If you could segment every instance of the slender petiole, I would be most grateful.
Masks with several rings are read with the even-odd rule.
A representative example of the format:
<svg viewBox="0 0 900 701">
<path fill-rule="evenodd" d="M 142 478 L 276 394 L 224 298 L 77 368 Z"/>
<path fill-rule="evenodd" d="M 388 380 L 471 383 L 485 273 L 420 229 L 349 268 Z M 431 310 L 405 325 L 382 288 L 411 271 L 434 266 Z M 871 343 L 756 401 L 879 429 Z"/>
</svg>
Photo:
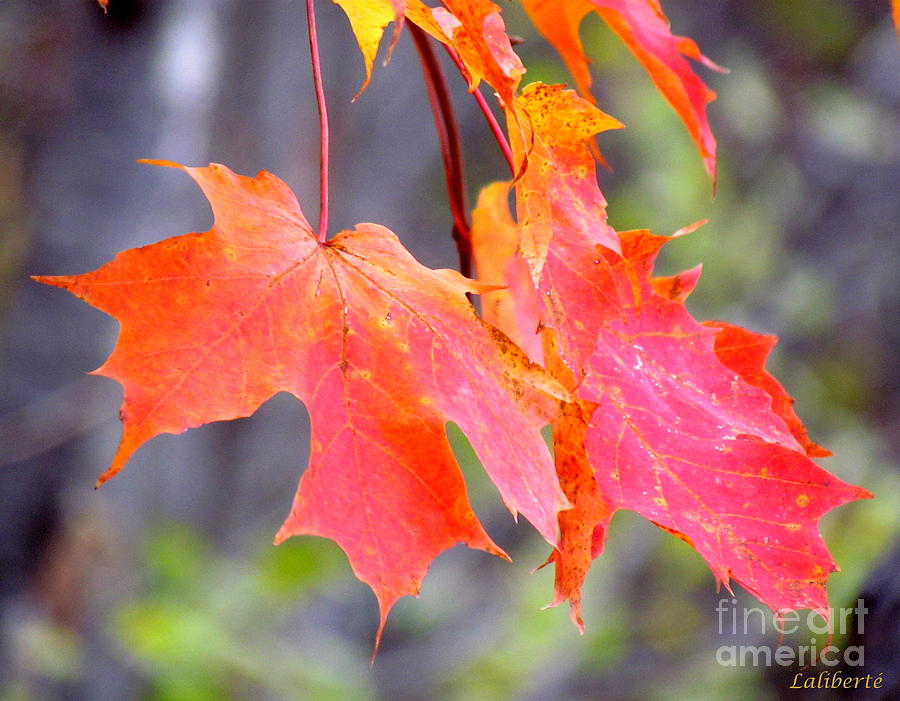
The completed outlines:
<svg viewBox="0 0 900 701">
<path fill-rule="evenodd" d="M 490 128 L 507 162 L 513 177 L 516 177 L 516 169 L 514 159 L 510 145 L 503 131 L 483 95 L 482 96 L 477 87 L 472 93 Z M 450 45 L 444 45 L 448 54 L 455 64 L 462 75 L 465 76 L 465 69 L 455 50 Z"/>
<path fill-rule="evenodd" d="M 327 237 L 328 225 L 329 197 L 328 177 L 329 169 L 329 125 L 321 71 L 316 24 L 313 0 L 306 0 L 306 9 L 313 78 L 315 88 L 320 124 L 320 208 L 318 226 L 318 240 L 324 243 Z"/>
</svg>

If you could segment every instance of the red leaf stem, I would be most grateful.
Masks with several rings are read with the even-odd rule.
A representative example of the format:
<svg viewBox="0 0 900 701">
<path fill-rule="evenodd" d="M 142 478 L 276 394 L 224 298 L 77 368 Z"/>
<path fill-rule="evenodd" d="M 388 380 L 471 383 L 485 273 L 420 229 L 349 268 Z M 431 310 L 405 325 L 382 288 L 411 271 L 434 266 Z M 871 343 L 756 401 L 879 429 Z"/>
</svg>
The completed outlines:
<svg viewBox="0 0 900 701">
<path fill-rule="evenodd" d="M 510 169 L 511 175 L 515 178 L 516 170 L 513 155 L 510 145 L 500 125 L 483 96 L 476 87 L 472 94 L 484 116 L 499 146 Z M 465 70 L 462 62 L 454 49 L 448 45 L 444 45 L 446 51 L 457 67 L 462 75 L 465 75 Z"/>
<path fill-rule="evenodd" d="M 327 236 L 329 201 L 328 175 L 329 167 L 329 125 L 322 78 L 313 0 L 307 0 L 306 9 L 311 60 L 320 124 L 320 211 L 317 237 L 320 242 L 324 242 Z"/>
</svg>

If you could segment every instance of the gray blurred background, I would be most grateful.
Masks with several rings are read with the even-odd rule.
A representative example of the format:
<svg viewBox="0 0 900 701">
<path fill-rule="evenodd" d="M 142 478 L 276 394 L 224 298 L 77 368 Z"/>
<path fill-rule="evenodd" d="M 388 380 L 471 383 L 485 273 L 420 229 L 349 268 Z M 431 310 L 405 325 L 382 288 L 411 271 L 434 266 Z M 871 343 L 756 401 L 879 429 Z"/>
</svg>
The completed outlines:
<svg viewBox="0 0 900 701">
<path fill-rule="evenodd" d="M 394 608 L 375 667 L 369 661 L 377 616 L 374 598 L 332 543 L 308 537 L 271 547 L 306 460 L 309 421 L 303 406 L 286 394 L 274 397 L 251 418 L 158 438 L 140 450 L 120 475 L 97 493 L 90 488 L 116 448 L 121 388 L 111 380 L 84 375 L 101 364 L 115 344 L 116 322 L 67 294 L 29 281 L 28 275 L 86 273 L 107 261 L 119 250 L 210 227 L 210 210 L 196 186 L 183 174 L 133 162 L 150 156 L 195 165 L 218 161 L 245 175 L 269 169 L 292 185 L 311 220 L 317 209 L 318 136 L 302 1 L 112 0 L 106 17 L 91 0 L 5 1 L 0 6 L 0 700 L 206 700 L 221 699 L 524 700 L 837 698 L 787 689 L 797 668 L 717 665 L 715 652 L 727 643 L 778 645 L 775 632 L 721 630 L 712 576 L 692 549 L 630 513 L 615 517 L 608 547 L 586 582 L 584 610 L 588 632 L 580 637 L 563 609 L 540 610 L 552 596 L 552 572 L 529 573 L 545 559 L 547 547 L 525 521 L 514 525 L 456 428 L 448 429 L 469 481 L 474 506 L 492 537 L 514 557 L 514 564 L 458 548 L 438 558 L 418 600 L 405 598 Z M 664 3 L 676 33 L 692 36 L 712 59 L 732 69 L 727 76 L 700 71 L 720 96 L 709 108 L 721 155 L 717 198 L 681 124 L 624 47 L 593 17 L 583 27 L 600 105 L 630 128 L 600 136 L 600 146 L 615 170 L 599 174 L 614 226 L 668 233 L 700 218 L 712 219 L 702 230 L 669 246 L 661 266 L 668 273 L 704 262 L 704 275 L 689 304 L 696 317 L 729 320 L 782 338 L 769 366 L 793 394 L 814 439 L 833 450 L 827 469 L 876 493 L 876 500 L 845 506 L 822 519 L 827 541 L 844 571 L 830 580 L 833 606 L 867 603 L 864 673 L 885 674 L 885 688 L 864 698 L 891 698 L 900 680 L 900 512 L 900 362 L 900 47 L 885 0 L 687 0 Z M 362 62 L 341 9 L 320 1 L 318 13 L 332 129 L 333 230 L 370 220 L 392 228 L 423 263 L 438 268 L 456 265 L 438 148 L 415 54 L 407 35 L 359 101 L 350 103 L 363 78 Z M 506 176 L 504 163 L 461 79 L 448 70 L 464 135 L 471 201 L 481 185 Z M 502 3 L 510 33 L 519 35 L 528 80 L 568 82 L 562 63 L 530 27 L 517 4 Z M 805 631 L 786 640 L 793 646 L 826 639 Z M 738 589 L 738 607 L 759 605 Z M 837 634 L 838 647 L 859 642 Z"/>
</svg>

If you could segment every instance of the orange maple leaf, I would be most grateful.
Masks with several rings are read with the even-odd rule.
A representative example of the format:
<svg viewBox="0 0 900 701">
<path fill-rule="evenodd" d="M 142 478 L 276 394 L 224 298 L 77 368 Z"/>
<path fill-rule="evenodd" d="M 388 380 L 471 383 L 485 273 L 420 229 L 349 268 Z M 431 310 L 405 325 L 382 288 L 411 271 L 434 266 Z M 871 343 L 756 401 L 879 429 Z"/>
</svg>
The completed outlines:
<svg viewBox="0 0 900 701">
<path fill-rule="evenodd" d="M 211 231 L 185 235 L 121 253 L 97 271 L 83 275 L 35 278 L 67 290 L 119 320 L 122 329 L 114 352 L 96 373 L 116 379 L 124 386 L 122 441 L 100 483 L 117 473 L 137 448 L 160 433 L 177 433 L 208 422 L 248 416 L 278 391 L 289 391 L 308 405 L 312 426 L 310 462 L 276 542 L 301 533 L 330 537 L 343 547 L 357 576 L 373 588 L 381 607 L 381 628 L 393 603 L 403 595 L 416 593 L 430 563 L 440 552 L 459 542 L 503 556 L 481 527 L 469 505 L 463 479 L 445 436 L 445 422 L 454 421 L 464 431 L 511 512 L 523 514 L 551 544 L 557 542 L 557 511 L 568 507 L 539 429 L 558 415 L 569 394 L 504 336 L 478 318 L 464 294 L 493 289 L 466 279 L 454 271 L 425 269 L 386 228 L 366 223 L 319 243 L 288 186 L 266 171 L 248 179 L 216 164 L 203 168 L 182 168 L 197 182 L 212 205 L 215 221 Z"/>
</svg>

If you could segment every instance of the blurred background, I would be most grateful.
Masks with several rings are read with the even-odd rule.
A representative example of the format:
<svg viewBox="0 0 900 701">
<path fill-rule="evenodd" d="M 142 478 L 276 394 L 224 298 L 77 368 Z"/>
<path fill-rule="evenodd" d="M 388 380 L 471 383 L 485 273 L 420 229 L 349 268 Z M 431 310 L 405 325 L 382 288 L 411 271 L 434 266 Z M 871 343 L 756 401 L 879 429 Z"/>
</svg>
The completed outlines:
<svg viewBox="0 0 900 701">
<path fill-rule="evenodd" d="M 133 162 L 150 156 L 199 166 L 216 160 L 245 175 L 269 169 L 291 184 L 312 219 L 317 207 L 317 124 L 302 1 L 112 0 L 105 16 L 92 0 L 5 0 L 0 7 L 0 699 L 205 701 L 219 699 L 514 700 L 838 698 L 837 693 L 788 690 L 797 667 L 722 666 L 715 658 L 723 644 L 778 645 L 777 633 L 722 627 L 713 578 L 696 552 L 631 513 L 619 514 L 584 591 L 585 636 L 579 636 L 563 608 L 540 610 L 552 596 L 552 571 L 530 572 L 547 556 L 547 546 L 524 520 L 515 526 L 456 428 L 448 429 L 467 476 L 474 506 L 491 536 L 514 557 L 512 564 L 458 547 L 436 560 L 419 599 L 404 598 L 394 609 L 375 666 L 369 665 L 377 616 L 375 600 L 331 542 L 307 537 L 271 547 L 306 461 L 309 416 L 293 397 L 277 395 L 250 418 L 154 439 L 100 492 L 90 488 L 116 448 L 121 390 L 112 380 L 84 375 L 105 361 L 117 334 L 116 322 L 65 293 L 30 282 L 28 275 L 93 271 L 120 250 L 211 226 L 210 209 L 186 175 Z M 826 540 L 843 570 L 829 581 L 834 607 L 866 602 L 864 674 L 884 675 L 885 686 L 864 698 L 890 698 L 900 679 L 900 362 L 900 47 L 886 0 L 689 0 L 664 3 L 676 33 L 690 36 L 731 75 L 701 73 L 720 96 L 709 110 L 719 145 L 719 188 L 714 200 L 700 160 L 679 121 L 623 45 L 594 17 L 583 24 L 600 106 L 629 127 L 601 135 L 600 146 L 615 170 L 599 174 L 616 228 L 648 227 L 665 234 L 704 217 L 711 223 L 668 247 L 661 269 L 669 273 L 704 262 L 704 275 L 688 306 L 698 318 L 724 319 L 781 337 L 769 367 L 795 397 L 813 438 L 836 453 L 822 464 L 841 478 L 872 490 L 877 499 L 841 507 L 821 521 Z M 333 229 L 371 220 L 388 226 L 429 267 L 455 267 L 439 152 L 412 43 L 406 35 L 360 100 L 350 103 L 364 76 L 361 58 L 340 8 L 324 0 L 317 7 L 332 128 Z M 505 165 L 461 79 L 448 71 L 465 137 L 470 201 L 482 184 L 506 177 Z M 568 82 L 562 63 L 534 32 L 516 3 L 501 3 L 531 80 Z M 786 645 L 825 644 L 825 637 L 803 628 Z M 737 588 L 735 609 L 758 604 Z M 835 645 L 860 644 L 837 631 Z"/>
</svg>

